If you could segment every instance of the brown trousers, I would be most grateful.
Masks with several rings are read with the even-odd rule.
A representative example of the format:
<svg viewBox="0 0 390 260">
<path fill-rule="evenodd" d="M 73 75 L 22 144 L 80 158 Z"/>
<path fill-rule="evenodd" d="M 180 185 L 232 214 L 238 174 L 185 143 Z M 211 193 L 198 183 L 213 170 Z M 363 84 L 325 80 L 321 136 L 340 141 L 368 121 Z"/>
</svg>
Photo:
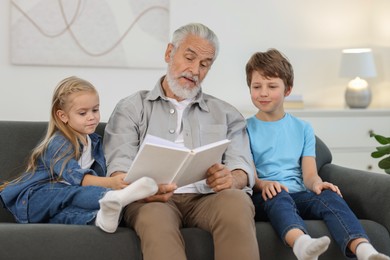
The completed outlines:
<svg viewBox="0 0 390 260">
<path fill-rule="evenodd" d="M 144 260 L 186 260 L 184 241 L 180 232 L 180 227 L 198 227 L 211 233 L 214 241 L 215 257 L 216 260 L 256 260 L 260 259 L 254 220 L 254 207 L 251 199 L 245 192 L 235 189 L 229 189 L 213 194 L 204 195 L 200 194 L 174 194 L 167 203 L 159 202 L 153 202 L 149 203 L 137 202 L 131 204 L 127 206 L 124 212 L 124 220 L 127 226 L 134 228 L 140 239 Z"/>
</svg>

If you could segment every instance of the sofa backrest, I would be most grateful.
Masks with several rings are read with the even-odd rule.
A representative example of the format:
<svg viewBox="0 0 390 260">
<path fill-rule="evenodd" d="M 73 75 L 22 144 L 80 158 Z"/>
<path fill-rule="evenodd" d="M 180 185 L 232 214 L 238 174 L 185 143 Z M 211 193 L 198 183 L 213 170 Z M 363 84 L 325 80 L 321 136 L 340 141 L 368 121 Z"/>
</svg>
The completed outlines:
<svg viewBox="0 0 390 260">
<path fill-rule="evenodd" d="M 47 128 L 47 122 L 19 121 L 0 121 L 0 183 L 4 181 L 13 179 L 16 176 L 24 171 L 26 161 L 32 150 L 44 136 Z M 327 146 L 317 137 L 316 149 L 317 157 L 317 163 L 318 171 L 325 164 L 331 162 L 332 158 L 331 154 Z M 5 219 L 10 220 L 9 215 L 0 206 L 0 222 L 4 222 Z M 96 131 L 99 135 L 103 136 L 106 123 L 100 123 Z"/>
<path fill-rule="evenodd" d="M 0 121 L 0 182 L 6 180 L 12 179 L 14 176 L 19 174 L 24 171 L 26 165 L 25 164 L 33 148 L 41 141 L 45 134 L 47 129 L 47 122 L 19 121 Z M 96 132 L 103 136 L 104 130 L 106 123 L 101 123 L 97 129 Z"/>
<path fill-rule="evenodd" d="M 319 172 L 324 165 L 332 162 L 332 155 L 329 149 L 323 141 L 317 136 L 316 137 L 316 159 L 317 169 Z"/>
<path fill-rule="evenodd" d="M 27 160 L 33 148 L 41 141 L 45 134 L 47 129 L 47 122 L 25 121 L 0 121 L 0 184 L 4 181 L 10 180 L 22 173 L 25 169 Z M 14 222 L 12 215 L 2 207 L 0 202 L 0 222 Z M 100 123 L 96 131 L 96 132 L 103 136 L 104 130 L 106 123 Z"/>
</svg>

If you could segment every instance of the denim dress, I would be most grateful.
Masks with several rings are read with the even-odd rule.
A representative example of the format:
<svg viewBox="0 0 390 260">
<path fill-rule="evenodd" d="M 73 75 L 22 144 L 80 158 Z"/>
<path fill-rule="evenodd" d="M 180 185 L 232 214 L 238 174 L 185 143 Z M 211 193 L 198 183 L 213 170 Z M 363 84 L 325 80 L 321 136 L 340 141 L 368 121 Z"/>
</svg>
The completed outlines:
<svg viewBox="0 0 390 260">
<path fill-rule="evenodd" d="M 78 224 L 82 225 L 89 224 L 93 224 L 97 212 L 100 208 L 99 201 L 109 189 L 107 188 L 95 186 L 80 186 L 85 174 L 106 177 L 106 164 L 101 143 L 101 137 L 94 133 L 89 135 L 91 142 L 92 155 L 94 162 L 90 169 L 82 169 L 75 158 L 66 161 L 66 157 L 58 156 L 64 154 L 68 155 L 73 153 L 73 148 L 69 140 L 63 136 L 61 132 L 56 132 L 51 139 L 45 152 L 38 160 L 36 171 L 33 173 L 27 172 L 22 175 L 22 179 L 18 181 L 14 181 L 7 185 L 0 195 L 4 205 L 14 216 L 17 222 L 22 223 L 49 223 Z M 61 179 L 58 178 L 62 167 L 63 169 Z"/>
</svg>

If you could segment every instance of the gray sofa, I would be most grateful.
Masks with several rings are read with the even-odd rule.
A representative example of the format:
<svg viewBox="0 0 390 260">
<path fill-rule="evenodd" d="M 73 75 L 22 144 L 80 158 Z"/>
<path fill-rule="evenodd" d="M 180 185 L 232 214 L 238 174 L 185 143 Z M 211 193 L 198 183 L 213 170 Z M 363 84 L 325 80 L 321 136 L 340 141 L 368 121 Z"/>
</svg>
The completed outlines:
<svg viewBox="0 0 390 260">
<path fill-rule="evenodd" d="M 133 230 L 121 226 L 116 233 L 112 234 L 105 233 L 94 226 L 85 226 L 50 224 L 17 224 L 10 213 L 4 208 L 0 206 L 0 259 L 49 259 L 86 259 L 103 260 L 112 259 L 119 260 L 142 259 L 139 239 Z M 332 182 L 339 186 L 343 193 L 345 199 L 361 221 L 374 245 L 379 251 L 390 255 L 390 179 L 389 175 L 372 173 L 350 169 L 331 164 L 331 155 L 329 150 L 323 142 L 317 138 L 317 161 L 320 175 L 324 180 Z M 26 157 L 43 135 L 46 129 L 47 122 L 0 121 L 0 181 L 6 180 L 23 170 L 23 163 Z M 279 239 L 268 222 L 256 222 L 258 241 L 261 259 L 295 259 L 291 249 L 286 246 Z M 184 237 L 188 259 L 206 260 L 213 259 L 213 241 L 210 234 L 197 228 L 183 228 L 182 233 Z M 313 237 L 324 235 L 330 235 L 324 223 L 318 220 L 307 220 L 308 230 Z M 339 249 L 332 240 L 330 248 L 320 259 L 344 259 Z M 103 134 L 105 124 L 101 123 L 98 129 L 98 133 Z"/>
</svg>

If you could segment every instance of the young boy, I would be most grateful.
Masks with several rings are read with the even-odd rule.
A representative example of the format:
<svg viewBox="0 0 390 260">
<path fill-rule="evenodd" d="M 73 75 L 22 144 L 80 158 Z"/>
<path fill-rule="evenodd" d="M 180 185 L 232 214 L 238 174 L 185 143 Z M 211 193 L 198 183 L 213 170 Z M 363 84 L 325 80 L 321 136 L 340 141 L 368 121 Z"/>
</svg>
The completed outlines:
<svg viewBox="0 0 390 260">
<path fill-rule="evenodd" d="M 337 186 L 331 183 L 322 181 L 317 172 L 315 157 L 315 135 L 311 125 L 285 112 L 283 106 L 284 98 L 290 94 L 292 90 L 294 77 L 292 66 L 286 57 L 277 50 L 271 49 L 266 52 L 257 52 L 251 57 L 246 66 L 246 74 L 252 102 L 258 108 L 258 112 L 247 120 L 247 129 L 250 139 L 251 147 L 258 178 L 254 187 L 253 201 L 256 209 L 256 220 L 260 220 L 263 216 L 267 217 L 282 240 L 293 249 L 294 253 L 299 260 L 314 260 L 328 249 L 330 239 L 326 236 L 314 239 L 308 235 L 303 219 L 323 219 L 327 225 L 332 236 L 340 247 L 345 256 L 350 257 L 356 256 L 358 260 L 390 259 L 388 256 L 378 253 L 370 243 L 366 234 L 356 217 L 342 198 L 341 193 Z"/>
</svg>

